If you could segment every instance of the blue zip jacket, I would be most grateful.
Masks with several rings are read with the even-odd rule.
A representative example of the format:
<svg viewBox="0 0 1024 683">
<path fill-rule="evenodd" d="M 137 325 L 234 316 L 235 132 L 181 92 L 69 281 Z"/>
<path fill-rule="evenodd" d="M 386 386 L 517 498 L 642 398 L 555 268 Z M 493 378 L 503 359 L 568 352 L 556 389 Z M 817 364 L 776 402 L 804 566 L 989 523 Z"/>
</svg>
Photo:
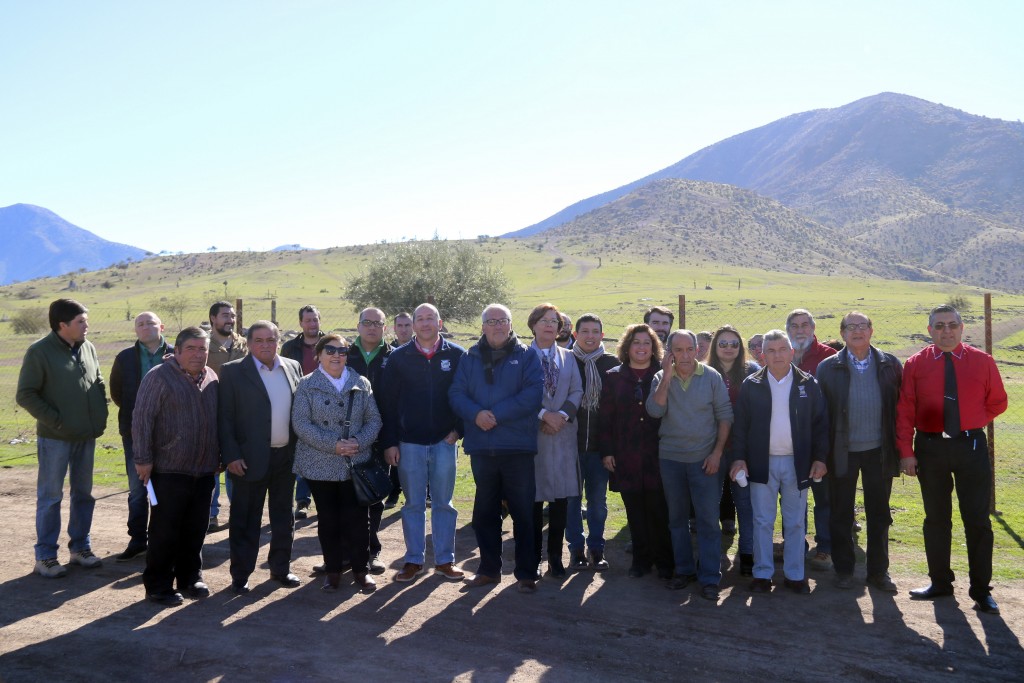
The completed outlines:
<svg viewBox="0 0 1024 683">
<path fill-rule="evenodd" d="M 513 351 L 493 367 L 493 384 L 487 383 L 480 345 L 488 343 L 483 339 L 473 346 L 461 360 L 449 393 L 450 402 L 456 414 L 463 420 L 465 431 L 463 445 L 464 450 L 471 455 L 499 455 L 503 453 L 536 453 L 538 449 L 538 414 L 542 405 L 544 379 L 538 354 L 522 344 L 517 344 Z M 475 420 L 480 410 L 489 410 L 495 415 L 497 426 L 485 432 L 476 425 Z"/>
<path fill-rule="evenodd" d="M 448 393 L 461 360 L 466 353 L 464 348 L 443 338 L 437 351 L 429 360 L 418 349 L 413 341 L 393 350 L 382 373 L 378 401 L 383 421 L 383 428 L 378 439 L 382 448 L 397 446 L 401 442 L 423 445 L 436 444 L 453 431 L 464 434 L 462 421 L 451 408 Z"/>
<path fill-rule="evenodd" d="M 735 419 L 732 429 L 732 461 L 744 460 L 747 465 L 749 480 L 756 483 L 767 484 L 769 473 L 769 445 L 772 401 L 766 366 L 743 380 L 735 409 Z M 829 424 L 827 407 L 819 385 L 814 377 L 792 365 L 794 375 L 789 398 L 790 423 L 794 452 L 794 461 L 799 490 L 810 486 L 810 470 L 813 460 L 825 463 L 829 448 Z"/>
</svg>

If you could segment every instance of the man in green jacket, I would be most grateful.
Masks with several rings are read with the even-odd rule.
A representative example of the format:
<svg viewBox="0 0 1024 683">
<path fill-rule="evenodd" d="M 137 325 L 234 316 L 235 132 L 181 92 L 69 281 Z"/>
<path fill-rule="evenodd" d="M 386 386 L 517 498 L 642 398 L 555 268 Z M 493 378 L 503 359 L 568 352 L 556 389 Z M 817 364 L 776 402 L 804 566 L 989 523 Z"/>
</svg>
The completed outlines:
<svg viewBox="0 0 1024 683">
<path fill-rule="evenodd" d="M 86 338 L 88 327 L 88 309 L 79 302 L 69 299 L 58 299 L 51 303 L 49 310 L 50 334 L 32 344 L 25 355 L 20 373 L 16 397 L 17 403 L 37 419 L 37 446 L 38 464 L 35 563 L 35 572 L 47 578 L 63 577 L 67 570 L 56 560 L 61 526 L 60 512 L 64 479 L 70 469 L 71 505 L 68 525 L 70 562 L 88 568 L 100 567 L 101 561 L 91 551 L 90 531 L 95 501 L 91 494 L 94 458 L 95 440 L 105 429 L 108 413 L 104 385 L 95 348 Z"/>
</svg>

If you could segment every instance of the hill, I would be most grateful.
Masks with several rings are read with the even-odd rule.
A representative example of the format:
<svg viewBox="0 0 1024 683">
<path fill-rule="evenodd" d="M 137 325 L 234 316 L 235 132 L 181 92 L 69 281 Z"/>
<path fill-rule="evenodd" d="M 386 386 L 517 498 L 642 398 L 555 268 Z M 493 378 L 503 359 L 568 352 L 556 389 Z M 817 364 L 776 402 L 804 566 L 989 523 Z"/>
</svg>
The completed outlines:
<svg viewBox="0 0 1024 683">
<path fill-rule="evenodd" d="M 27 204 L 16 204 L 0 208 L 0 234 L 4 247 L 0 260 L 0 285 L 42 277 L 53 276 L 83 270 L 96 270 L 118 262 L 145 258 L 147 252 L 139 248 L 102 239 L 94 234 L 70 223 L 45 208 Z"/>
<path fill-rule="evenodd" d="M 821 224 L 863 241 L 871 239 L 897 261 L 924 270 L 938 270 L 967 282 L 1006 289 L 1024 288 L 1017 231 L 1024 231 L 1024 125 L 974 115 L 905 95 L 884 93 L 840 107 L 796 114 L 709 146 L 675 164 L 629 184 L 579 202 L 538 223 L 505 236 L 529 236 L 554 228 L 661 179 L 676 178 L 722 183 L 748 189 L 771 198 Z M 1006 251 L 1001 274 L 978 260 L 979 248 L 997 244 Z M 951 225 L 957 230 L 953 240 L 935 240 L 934 233 Z"/>
</svg>

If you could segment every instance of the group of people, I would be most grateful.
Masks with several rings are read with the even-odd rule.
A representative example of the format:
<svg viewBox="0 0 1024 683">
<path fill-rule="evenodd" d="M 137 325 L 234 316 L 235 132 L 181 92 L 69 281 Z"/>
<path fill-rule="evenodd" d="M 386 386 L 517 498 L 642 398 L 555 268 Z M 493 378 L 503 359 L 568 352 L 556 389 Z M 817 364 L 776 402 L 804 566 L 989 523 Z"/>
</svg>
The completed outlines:
<svg viewBox="0 0 1024 683">
<path fill-rule="evenodd" d="M 873 321 L 855 310 L 840 322 L 841 351 L 817 341 L 812 313 L 796 308 L 784 325 L 744 342 L 737 328 L 726 324 L 709 334 L 674 328 L 674 313 L 657 305 L 623 331 L 614 355 L 605 350 L 601 317 L 588 312 L 573 323 L 551 302 L 536 306 L 529 314 L 530 345 L 516 336 L 509 307 L 491 303 L 481 313 L 481 337 L 466 349 L 442 335 L 442 313 L 429 302 L 395 317 L 396 343 L 386 343 L 387 317 L 375 306 L 361 311 L 355 340 L 321 330 L 319 311 L 309 304 L 299 311 L 300 334 L 283 345 L 275 323 L 257 320 L 240 337 L 232 305 L 219 301 L 210 308 L 210 331 L 186 326 L 168 346 L 159 317 L 148 311 L 135 316 L 136 344 L 117 355 L 110 376 L 110 395 L 117 406 L 129 480 L 128 547 L 115 559 L 126 562 L 145 553 L 143 579 L 148 599 L 168 606 L 208 595 L 200 558 L 205 535 L 218 524 L 219 471 L 227 471 L 231 589 L 244 596 L 256 568 L 264 507 L 269 507 L 271 535 L 267 559 L 272 579 L 289 588 L 301 584 L 290 568 L 295 519 L 316 508 L 325 592 L 337 591 L 345 569 L 365 593 L 377 588 L 372 575 L 385 572 L 378 533 L 385 502 L 361 504 L 353 481 L 355 467 L 377 457 L 392 467 L 404 496 L 401 517 L 406 550 L 394 581 L 413 582 L 426 571 L 426 510 L 430 509 L 434 574 L 453 581 L 467 578 L 456 564 L 454 492 L 457 442 L 469 456 L 475 487 L 472 523 L 481 560 L 468 585 L 479 587 L 501 582 L 503 518 L 512 516 L 517 590 L 536 592 L 545 553 L 548 574 L 559 579 L 569 570 L 608 570 L 604 537 L 608 489 L 621 494 L 632 541 L 631 578 L 654 571 L 673 590 L 695 584 L 701 597 L 717 602 L 722 573 L 721 533 L 738 529 L 739 570 L 756 594 L 773 591 L 775 519 L 782 508 L 784 589 L 809 594 L 805 559 L 834 569 L 837 588 L 854 586 L 854 508 L 858 478 L 862 482 L 867 532 L 866 584 L 881 591 L 897 592 L 888 570 L 889 497 L 894 476 L 918 476 L 925 510 L 924 537 L 931 584 L 909 592 L 917 600 L 951 595 L 951 490 L 956 487 L 967 543 L 971 597 L 982 612 L 999 612 L 991 593 L 993 535 L 988 514 L 990 469 L 984 428 L 1007 407 L 1006 393 L 992 357 L 962 342 L 963 322 L 954 307 L 938 306 L 928 316 L 931 343 L 903 364 L 871 344 Z M 102 564 L 90 548 L 93 449 L 107 421 L 105 388 L 94 346 L 86 340 L 89 311 L 79 302 L 63 298 L 50 304 L 51 334 L 29 346 L 19 378 L 17 401 L 38 420 L 37 574 L 54 578 L 67 574 L 57 557 L 63 481 L 71 468 L 70 562 L 89 568 Z M 814 494 L 815 549 L 806 544 L 808 489 Z"/>
</svg>

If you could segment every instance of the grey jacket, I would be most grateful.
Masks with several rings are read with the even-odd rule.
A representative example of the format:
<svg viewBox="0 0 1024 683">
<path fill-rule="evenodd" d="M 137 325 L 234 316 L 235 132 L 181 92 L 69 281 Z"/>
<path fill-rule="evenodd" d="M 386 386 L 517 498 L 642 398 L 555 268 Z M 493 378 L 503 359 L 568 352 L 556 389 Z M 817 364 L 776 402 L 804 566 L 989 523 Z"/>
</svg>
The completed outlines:
<svg viewBox="0 0 1024 683">
<path fill-rule="evenodd" d="M 345 481 L 351 479 L 351 463 L 359 464 L 370 459 L 371 447 L 383 425 L 369 380 L 349 368 L 343 390 L 339 393 L 326 375 L 319 369 L 302 378 L 294 396 L 292 406 L 292 427 L 298 436 L 293 471 L 306 479 L 317 481 Z M 356 439 L 361 447 L 359 453 L 351 458 L 335 454 L 335 444 L 344 436 L 344 425 L 350 400 L 353 402 L 348 437 Z"/>
</svg>

